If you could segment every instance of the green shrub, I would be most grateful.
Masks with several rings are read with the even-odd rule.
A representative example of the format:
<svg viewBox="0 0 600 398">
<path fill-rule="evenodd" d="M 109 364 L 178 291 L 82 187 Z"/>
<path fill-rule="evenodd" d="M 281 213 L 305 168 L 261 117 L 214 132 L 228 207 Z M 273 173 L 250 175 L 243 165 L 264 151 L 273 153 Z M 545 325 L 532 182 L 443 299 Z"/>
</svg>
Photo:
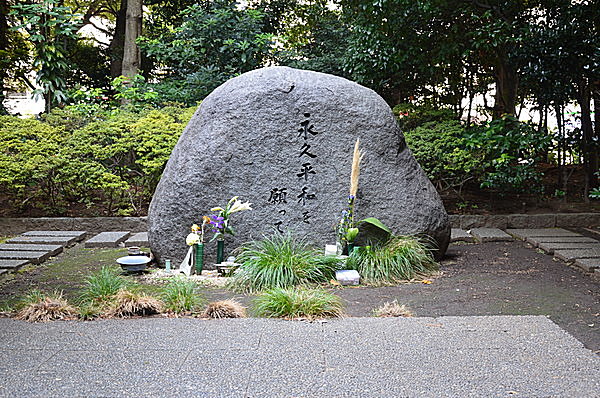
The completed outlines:
<svg viewBox="0 0 600 398">
<path fill-rule="evenodd" d="M 302 287 L 297 287 L 293 288 L 276 288 L 267 291 L 258 296 L 253 302 L 253 311 L 255 315 L 264 317 L 293 319 L 298 318 L 306 318 L 310 319 L 332 317 L 342 317 L 344 312 L 342 302 L 340 298 L 322 289 L 310 289 Z"/>
<path fill-rule="evenodd" d="M 179 278 L 175 278 L 168 283 L 162 290 L 161 298 L 167 311 L 175 313 L 192 312 L 197 310 L 203 301 L 201 297 L 198 293 L 198 287 L 195 282 Z"/>
<path fill-rule="evenodd" d="M 372 285 L 394 284 L 403 281 L 410 280 L 420 274 L 427 274 L 437 267 L 430 250 L 415 237 L 394 237 L 385 244 L 380 246 L 371 246 L 357 248 L 346 262 L 346 268 L 357 270 L 361 277 L 361 283 Z"/>
<path fill-rule="evenodd" d="M 481 158 L 477 157 L 472 151 L 467 150 L 467 142 L 464 137 L 464 130 L 459 121 L 455 120 L 448 120 L 439 122 L 427 122 L 412 130 L 405 132 L 405 138 L 415 157 L 430 179 L 439 190 L 444 190 L 456 187 L 460 187 L 468 180 L 476 180 L 483 172 L 481 165 Z"/>
<path fill-rule="evenodd" d="M 242 265 L 232 279 L 230 285 L 234 290 L 250 292 L 254 292 L 274 288 L 285 288 L 311 282 L 325 282 L 332 278 L 338 268 L 339 260 L 334 256 L 324 256 L 317 250 L 310 247 L 306 241 L 288 232 L 284 234 L 276 233 L 259 241 L 253 241 L 241 246 L 236 261 Z"/>
<path fill-rule="evenodd" d="M 127 282 L 124 278 L 120 276 L 120 270 L 113 267 L 107 267 L 103 267 L 97 272 L 91 275 L 86 279 L 86 283 L 81 295 L 81 298 L 86 302 L 106 302 L 110 300 L 123 288 L 127 287 Z"/>
<path fill-rule="evenodd" d="M 458 118 L 452 110 L 445 108 L 436 108 L 429 105 L 419 106 L 404 103 L 396 105 L 393 109 L 393 113 L 397 116 L 400 128 L 405 132 L 416 128 L 430 122 L 458 121 Z"/>
</svg>

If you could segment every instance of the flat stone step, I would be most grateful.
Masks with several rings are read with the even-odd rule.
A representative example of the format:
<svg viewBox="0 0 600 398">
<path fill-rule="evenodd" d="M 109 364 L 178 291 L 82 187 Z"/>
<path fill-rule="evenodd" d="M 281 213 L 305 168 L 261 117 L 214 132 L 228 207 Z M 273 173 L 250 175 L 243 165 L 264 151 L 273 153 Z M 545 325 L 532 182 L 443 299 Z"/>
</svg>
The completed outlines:
<svg viewBox="0 0 600 398">
<path fill-rule="evenodd" d="M 87 231 L 47 231 L 39 230 L 41 231 L 35 230 L 37 231 L 29 231 L 22 234 L 22 236 L 35 236 L 52 237 L 50 236 L 59 237 L 75 237 L 77 241 L 81 240 L 86 236 Z"/>
<path fill-rule="evenodd" d="M 461 241 L 462 242 L 474 242 L 474 237 L 471 235 L 466 231 L 462 229 L 452 228 L 451 231 L 451 237 L 450 241 L 453 242 Z"/>
<path fill-rule="evenodd" d="M 66 237 L 50 236 L 46 237 L 42 236 L 20 236 L 7 240 L 6 243 L 23 244 L 37 244 L 35 245 L 44 244 L 50 244 L 66 246 L 73 245 L 76 241 L 76 237 Z"/>
<path fill-rule="evenodd" d="M 513 237 L 498 228 L 474 228 L 468 231 L 477 241 L 482 242 L 508 241 L 512 241 Z"/>
<path fill-rule="evenodd" d="M 531 237 L 574 237 L 581 236 L 580 234 L 560 228 L 543 228 L 541 229 L 507 229 L 506 232 L 522 240 Z"/>
<path fill-rule="evenodd" d="M 85 242 L 85 248 L 107 248 L 118 247 L 120 243 L 125 241 L 129 237 L 130 233 L 129 231 L 113 231 L 109 232 L 101 232 Z"/>
<path fill-rule="evenodd" d="M 574 263 L 574 264 L 582 269 L 587 272 L 592 272 L 600 270 L 600 259 L 596 258 L 596 259 L 591 258 L 593 259 L 576 259 Z"/>
<path fill-rule="evenodd" d="M 45 245 L 23 244 L 0 244 L 0 251 L 37 251 L 50 252 L 50 255 L 53 256 L 63 251 L 63 246 L 59 245 Z"/>
<path fill-rule="evenodd" d="M 549 254 L 553 254 L 557 250 L 583 249 L 593 249 L 600 248 L 600 242 L 592 243 L 570 243 L 554 242 L 552 243 L 540 243 L 539 246 L 540 249 Z"/>
<path fill-rule="evenodd" d="M 9 260 L 9 259 L 16 260 L 27 260 L 34 264 L 39 264 L 46 260 L 50 257 L 50 252 L 25 251 L 0 251 L 0 259 L 4 259 Z"/>
<path fill-rule="evenodd" d="M 146 232 L 140 232 L 136 233 L 130 237 L 125 241 L 125 246 L 128 247 L 134 246 L 141 247 L 149 247 L 148 238 L 148 233 Z"/>
<path fill-rule="evenodd" d="M 538 246 L 543 243 L 600 243 L 600 241 L 584 236 L 580 236 L 576 237 L 529 237 L 525 240 L 529 243 L 537 247 Z"/>
<path fill-rule="evenodd" d="M 30 262 L 27 260 L 3 259 L 0 259 L 0 269 L 17 269 L 24 265 L 28 264 Z"/>
<path fill-rule="evenodd" d="M 600 248 L 598 249 L 583 249 L 561 250 L 557 250 L 554 252 L 554 256 L 559 259 L 568 262 L 573 261 L 577 259 L 600 258 Z"/>
</svg>

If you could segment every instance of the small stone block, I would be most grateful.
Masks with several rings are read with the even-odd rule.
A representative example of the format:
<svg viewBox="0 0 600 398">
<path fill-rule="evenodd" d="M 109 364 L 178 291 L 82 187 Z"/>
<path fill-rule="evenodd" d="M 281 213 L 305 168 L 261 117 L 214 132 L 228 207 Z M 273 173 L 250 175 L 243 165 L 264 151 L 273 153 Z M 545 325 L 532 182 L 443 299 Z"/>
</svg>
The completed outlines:
<svg viewBox="0 0 600 398">
<path fill-rule="evenodd" d="M 473 235 L 476 240 L 480 242 L 508 241 L 514 240 L 512 239 L 514 238 L 503 231 L 497 228 L 474 228 L 467 232 Z"/>
<path fill-rule="evenodd" d="M 506 232 L 510 234 L 519 239 L 524 240 L 530 237 L 577 237 L 582 235 L 560 228 L 543 228 L 541 229 L 507 229 Z"/>
<path fill-rule="evenodd" d="M 38 236 L 20 236 L 7 240 L 6 243 L 23 244 L 33 244 L 37 245 L 42 244 L 50 244 L 68 246 L 76 242 L 76 237 L 64 237 L 52 236 L 48 237 Z"/>
<path fill-rule="evenodd" d="M 553 251 L 559 250 L 582 249 L 591 249 L 600 248 L 600 243 L 562 243 L 540 243 L 539 246 L 540 249 L 549 254 L 555 253 Z"/>
<path fill-rule="evenodd" d="M 15 269 L 19 268 L 24 265 L 28 264 L 30 262 L 27 260 L 16 260 L 14 259 L 10 260 L 4 259 L 0 259 L 0 268 L 3 269 Z"/>
<path fill-rule="evenodd" d="M 128 247 L 136 246 L 137 247 L 149 247 L 148 239 L 148 235 L 147 232 L 138 232 L 140 233 L 136 233 L 130 237 L 125 242 L 125 246 Z"/>
<path fill-rule="evenodd" d="M 45 245 L 23 244 L 0 244 L 0 251 L 37 251 L 50 252 L 50 255 L 53 256 L 63 251 L 63 246 L 59 245 Z"/>
<path fill-rule="evenodd" d="M 466 230 L 456 228 L 452 228 L 451 231 L 451 237 L 450 241 L 453 242 L 461 241 L 464 242 L 474 242 L 474 237 L 465 231 Z"/>
<path fill-rule="evenodd" d="M 0 251 L 0 259 L 27 260 L 32 263 L 38 264 L 44 261 L 50 257 L 50 252 L 23 251 Z"/>
<path fill-rule="evenodd" d="M 324 254 L 327 255 L 337 255 L 337 245 L 327 245 L 326 243 Z"/>
<path fill-rule="evenodd" d="M 48 237 L 52 236 L 59 237 L 75 237 L 77 241 L 83 240 L 87 231 L 29 231 L 22 234 L 24 236 L 41 236 Z"/>
<path fill-rule="evenodd" d="M 120 243 L 125 241 L 129 236 L 131 232 L 125 231 L 115 231 L 111 232 L 101 232 L 85 242 L 85 248 L 109 248 L 118 247 Z"/>
<path fill-rule="evenodd" d="M 591 258 L 593 259 L 577 259 L 574 264 L 582 269 L 587 272 L 596 272 L 600 271 L 600 259 L 596 258 L 596 259 Z"/>
<path fill-rule="evenodd" d="M 584 236 L 578 237 L 529 237 L 525 240 L 536 247 L 543 243 L 600 243 L 600 241 Z"/>
<path fill-rule="evenodd" d="M 554 257 L 567 262 L 573 261 L 577 259 L 596 258 L 600 258 L 600 248 L 596 249 L 583 249 L 561 250 L 556 250 L 554 253 Z"/>
</svg>

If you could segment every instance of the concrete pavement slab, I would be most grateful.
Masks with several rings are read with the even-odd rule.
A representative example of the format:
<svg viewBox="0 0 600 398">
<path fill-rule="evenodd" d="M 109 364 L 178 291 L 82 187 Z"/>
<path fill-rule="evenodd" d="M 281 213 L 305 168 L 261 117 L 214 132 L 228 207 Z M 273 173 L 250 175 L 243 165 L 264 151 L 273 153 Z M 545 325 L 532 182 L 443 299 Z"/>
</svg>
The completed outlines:
<svg viewBox="0 0 600 398">
<path fill-rule="evenodd" d="M 600 258 L 591 258 L 589 259 L 576 259 L 574 263 L 574 265 L 575 265 L 587 272 L 594 272 L 594 270 L 599 269 L 600 269 Z"/>
<path fill-rule="evenodd" d="M 128 247 L 134 246 L 141 247 L 149 247 L 148 237 L 148 233 L 146 232 L 138 232 L 140 233 L 136 233 L 130 237 L 125 241 L 125 246 Z"/>
<path fill-rule="evenodd" d="M 468 243 L 474 242 L 474 237 L 466 231 L 462 229 L 455 228 L 451 228 L 451 237 L 450 241 L 453 242 L 461 241 L 464 242 L 470 242 Z"/>
<path fill-rule="evenodd" d="M 524 240 L 530 237 L 572 237 L 581 236 L 580 234 L 561 228 L 542 228 L 540 229 L 507 229 L 506 232 L 514 236 L 519 239 Z"/>
<path fill-rule="evenodd" d="M 8 259 L 0 259 L 0 269 L 17 269 L 24 265 L 28 264 L 30 260 L 26 260 L 20 259 L 22 260 Z"/>
<path fill-rule="evenodd" d="M 124 242 L 129 236 L 131 232 L 125 231 L 114 231 L 110 232 L 101 232 L 85 242 L 85 248 L 107 248 L 118 247 L 120 243 Z"/>
<path fill-rule="evenodd" d="M 529 237 L 525 240 L 536 247 L 542 243 L 600 243 L 598 240 L 591 238 L 583 236 L 576 237 Z"/>
<path fill-rule="evenodd" d="M 66 236 L 62 237 L 58 236 L 17 236 L 19 237 L 12 238 L 6 241 L 6 243 L 17 244 L 50 244 L 68 246 L 72 245 L 76 242 L 76 238 Z"/>
<path fill-rule="evenodd" d="M 600 258 L 600 249 L 573 249 L 571 250 L 557 250 L 554 252 L 554 256 L 559 259 L 568 262 L 573 261 L 577 259 L 596 258 Z"/>
<path fill-rule="evenodd" d="M 0 259 L 11 260 L 26 260 L 34 264 L 39 264 L 46 260 L 50 257 L 50 252 L 30 251 L 0 251 Z"/>
<path fill-rule="evenodd" d="M 540 243 L 538 247 L 545 252 L 549 254 L 553 254 L 557 250 L 585 249 L 600 249 L 600 242 L 592 243 L 574 243 L 570 242 L 566 243 L 556 242 L 543 242 L 545 243 Z"/>
<path fill-rule="evenodd" d="M 38 230 L 34 231 L 28 231 L 22 234 L 24 236 L 34 236 L 49 237 L 53 236 L 58 237 L 75 237 L 77 241 L 81 240 L 86 236 L 87 231 L 67 231 L 53 230 L 51 231 Z"/>
<path fill-rule="evenodd" d="M 51 256 L 54 256 L 58 254 L 63 251 L 63 246 L 59 245 L 44 245 L 22 244 L 0 244 L 0 251 L 39 251 L 50 252 Z"/>
<path fill-rule="evenodd" d="M 510 241 L 513 240 L 513 237 L 505 232 L 498 228 L 474 228 L 468 231 L 477 241 L 482 242 Z"/>
<path fill-rule="evenodd" d="M 350 318 L 313 323 L 258 319 L 228 320 L 162 319 L 107 320 L 95 322 L 58 322 L 34 325 L 10 319 L 0 319 L 0 337 L 5 341 L 2 331 L 34 340 L 42 335 L 62 343 L 22 355 L 20 349 L 0 347 L 0 361 L 23 371 L 0 376 L 0 396 L 66 396 L 279 397 L 341 397 L 374 396 L 380 397 L 537 396 L 588 397 L 600 390 L 600 358 L 544 316 L 484 316 L 476 317 L 401 318 Z M 105 341 L 101 349 L 91 348 L 86 341 L 100 336 L 113 336 Z M 136 345 L 114 344 L 119 336 L 136 336 Z M 230 343 L 236 350 L 213 344 L 221 339 Z M 250 344 L 233 344 L 236 338 Z M 154 346 L 157 341 L 166 342 L 161 347 Z M 67 334 L 78 337 L 68 342 Z"/>
</svg>

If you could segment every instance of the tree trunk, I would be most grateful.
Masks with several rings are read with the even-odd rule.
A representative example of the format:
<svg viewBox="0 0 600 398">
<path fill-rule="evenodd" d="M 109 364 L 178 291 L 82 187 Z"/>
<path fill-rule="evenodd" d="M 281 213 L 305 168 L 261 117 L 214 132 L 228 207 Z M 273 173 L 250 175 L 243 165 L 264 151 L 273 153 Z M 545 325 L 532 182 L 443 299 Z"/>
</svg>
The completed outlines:
<svg viewBox="0 0 600 398">
<path fill-rule="evenodd" d="M 514 67 L 510 65 L 506 57 L 502 56 L 495 67 L 494 74 L 496 82 L 496 86 L 495 101 L 493 115 L 494 119 L 500 118 L 503 114 L 507 114 L 516 115 L 516 105 L 518 82 L 518 73 Z"/>
<path fill-rule="evenodd" d="M 122 75 L 126 77 L 132 78 L 139 72 L 141 56 L 139 47 L 136 43 L 137 38 L 141 35 L 142 11 L 142 0 L 127 0 L 127 8 L 123 57 Z"/>
<path fill-rule="evenodd" d="M 125 35 L 125 26 L 127 6 L 127 0 L 121 0 L 120 8 L 116 16 L 115 31 L 109 46 L 110 57 L 111 59 L 110 69 L 111 77 L 114 78 L 120 76 L 122 72 L 123 55 Z"/>
<path fill-rule="evenodd" d="M 598 160 L 593 149 L 593 130 L 591 118 L 591 111 L 590 102 L 591 98 L 590 87 L 586 78 L 582 78 L 578 88 L 578 100 L 581 110 L 581 127 L 583 135 L 583 160 L 585 171 L 585 176 L 584 199 L 589 202 L 588 194 L 590 189 L 595 183 L 595 177 L 594 173 L 598 170 Z"/>
<path fill-rule="evenodd" d="M 9 31 L 8 22 L 8 15 L 9 9 L 8 5 L 6 1 L 0 1 L 0 53 L 6 53 L 9 47 L 9 40 L 8 35 Z M 9 66 L 6 60 L 0 62 L 0 115 L 8 113 L 3 104 L 5 97 L 5 81 L 8 75 L 7 71 Z"/>
</svg>

